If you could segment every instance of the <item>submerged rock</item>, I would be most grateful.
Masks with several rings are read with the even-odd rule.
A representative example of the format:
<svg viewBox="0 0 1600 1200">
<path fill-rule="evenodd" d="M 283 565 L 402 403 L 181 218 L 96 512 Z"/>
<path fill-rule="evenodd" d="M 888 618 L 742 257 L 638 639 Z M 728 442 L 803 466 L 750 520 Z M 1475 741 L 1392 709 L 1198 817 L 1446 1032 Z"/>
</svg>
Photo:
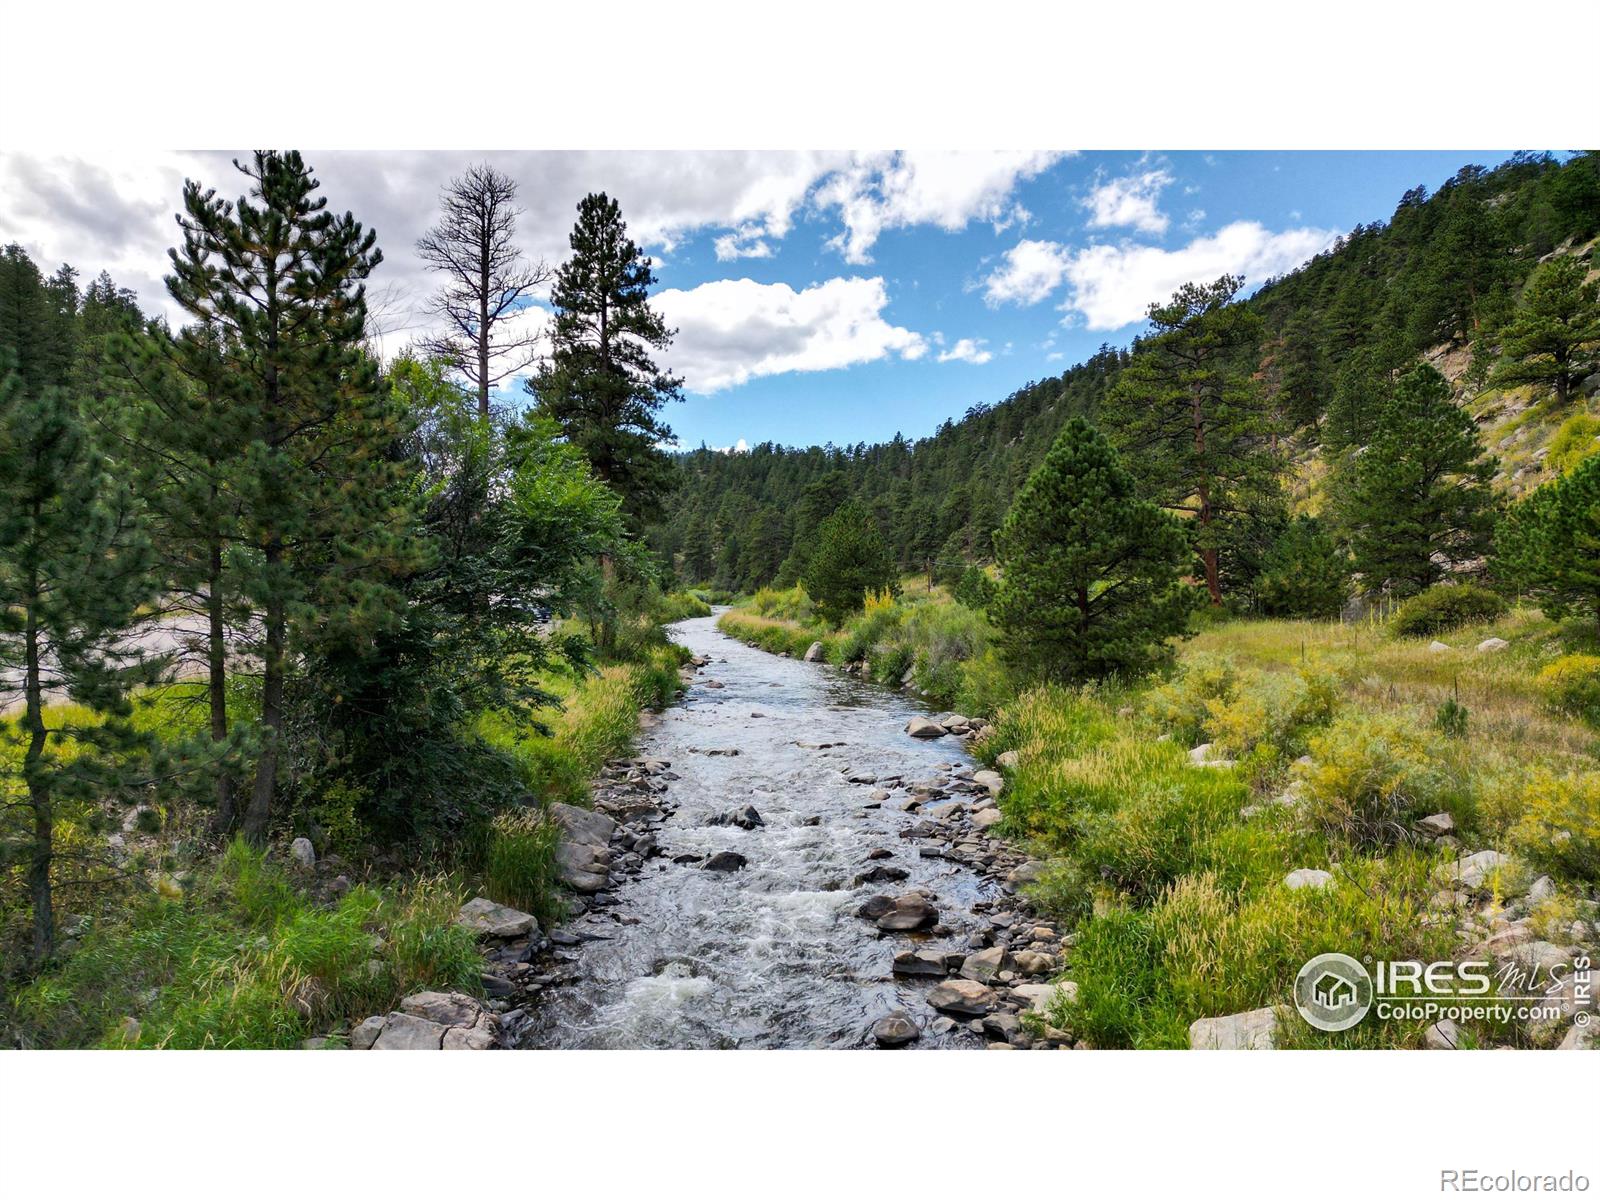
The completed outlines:
<svg viewBox="0 0 1600 1200">
<path fill-rule="evenodd" d="M 891 1048 L 900 1047 L 918 1039 L 920 1035 L 920 1029 L 904 1010 L 896 1010 L 879 1019 L 872 1028 L 872 1035 L 880 1046 Z"/>
<path fill-rule="evenodd" d="M 702 870 L 728 872 L 742 870 L 747 864 L 747 859 L 741 854 L 731 851 L 723 851 L 714 855 L 703 864 Z"/>
</svg>

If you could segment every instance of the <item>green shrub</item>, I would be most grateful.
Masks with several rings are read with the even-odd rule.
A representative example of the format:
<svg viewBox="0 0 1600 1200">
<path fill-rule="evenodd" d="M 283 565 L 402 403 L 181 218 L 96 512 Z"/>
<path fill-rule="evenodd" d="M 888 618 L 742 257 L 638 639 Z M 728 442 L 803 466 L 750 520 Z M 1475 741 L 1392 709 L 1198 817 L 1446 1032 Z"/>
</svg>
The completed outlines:
<svg viewBox="0 0 1600 1200">
<path fill-rule="evenodd" d="M 1159 726 L 1185 745 L 1194 745 L 1204 740 L 1213 702 L 1230 703 L 1240 682 L 1238 672 L 1228 659 L 1209 654 L 1194 654 L 1172 679 L 1148 691 L 1142 702 L 1142 711 Z"/>
<path fill-rule="evenodd" d="M 1397 635 L 1409 637 L 1433 636 L 1464 625 L 1488 622 L 1504 614 L 1507 608 L 1507 602 L 1496 593 L 1475 585 L 1462 583 L 1437 584 L 1406 601 L 1396 612 L 1390 626 Z"/>
<path fill-rule="evenodd" d="M 1255 580 L 1255 592 L 1260 610 L 1269 616 L 1336 619 L 1349 598 L 1351 575 L 1349 556 L 1333 536 L 1315 518 L 1301 515 L 1290 523 L 1266 555 L 1260 576 Z"/>
<path fill-rule="evenodd" d="M 1217 748 L 1228 756 L 1241 757 L 1263 747 L 1285 757 L 1295 757 L 1304 752 L 1306 739 L 1312 731 L 1331 722 L 1337 703 L 1337 680 L 1333 675 L 1306 667 L 1293 674 L 1264 674 L 1256 672 L 1236 678 L 1231 696 L 1214 696 L 1205 702 L 1206 719 L 1204 731 Z"/>
<path fill-rule="evenodd" d="M 1433 722 L 1433 727 L 1444 736 L 1459 740 L 1463 739 L 1467 736 L 1470 720 L 1470 711 L 1454 697 L 1449 697 L 1441 704 L 1436 712 Z"/>
<path fill-rule="evenodd" d="M 1311 737 L 1310 753 L 1314 762 L 1296 768 L 1311 818 L 1325 829 L 1359 846 L 1375 848 L 1393 843 L 1404 836 L 1410 820 L 1444 796 L 1446 782 L 1434 760 L 1429 739 L 1406 718 L 1388 714 L 1356 713 L 1340 717 L 1324 732 Z"/>
<path fill-rule="evenodd" d="M 1571 715 L 1600 728 L 1600 655 L 1568 654 L 1543 667 L 1538 677 L 1538 684 L 1549 705 L 1557 711 Z"/>
<path fill-rule="evenodd" d="M 711 605 L 700 596 L 692 592 L 675 592 L 663 596 L 657 605 L 653 616 L 658 623 L 666 624 L 689 618 L 706 617 L 711 615 Z"/>
<path fill-rule="evenodd" d="M 985 610 L 993 600 L 997 589 L 995 581 L 980 566 L 968 565 L 962 572 L 951 593 L 957 602 L 973 610 Z"/>
<path fill-rule="evenodd" d="M 1524 794 L 1524 814 L 1512 831 L 1512 843 L 1519 856 L 1537 869 L 1563 878 L 1591 885 L 1600 882 L 1600 772 L 1589 771 L 1562 775 L 1537 768 L 1529 776 Z"/>
</svg>

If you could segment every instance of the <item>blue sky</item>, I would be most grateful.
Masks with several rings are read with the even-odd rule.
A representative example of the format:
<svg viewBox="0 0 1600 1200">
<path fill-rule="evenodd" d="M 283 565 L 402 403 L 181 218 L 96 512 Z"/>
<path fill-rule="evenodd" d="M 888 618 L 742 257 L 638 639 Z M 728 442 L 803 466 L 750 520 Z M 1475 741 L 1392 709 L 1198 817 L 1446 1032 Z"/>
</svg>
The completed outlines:
<svg viewBox="0 0 1600 1200">
<path fill-rule="evenodd" d="M 884 152 L 716 151 L 307 152 L 331 202 L 376 230 L 386 258 L 370 286 L 383 352 L 395 353 L 427 328 L 426 300 L 437 283 L 414 254 L 415 239 L 435 220 L 439 187 L 472 162 L 488 160 L 520 185 L 519 238 L 530 257 L 560 262 L 579 198 L 601 189 L 617 197 L 632 232 L 657 263 L 656 305 L 680 332 L 667 361 L 686 379 L 686 400 L 666 413 L 681 445 L 848 443 L 927 435 L 941 422 L 1080 361 L 1103 343 L 1126 344 L 1139 331 L 1145 307 L 1188 280 L 1242 273 L 1249 288 L 1292 268 L 1359 223 L 1387 220 L 1407 187 L 1435 188 L 1466 163 L 1498 164 L 1509 151 L 1335 152 L 1139 152 L 936 151 Z M 130 152 L 92 155 L 0 153 L 0 242 L 19 240 L 47 269 L 68 260 L 89 278 L 105 268 L 149 308 L 178 319 L 161 282 L 184 178 L 237 195 L 234 152 Z M 524 318 L 537 329 L 548 314 L 536 306 Z M 523 396 L 514 376 L 504 397 Z"/>
<path fill-rule="evenodd" d="M 662 287 L 687 289 L 736 274 L 800 289 L 847 273 L 882 277 L 889 301 L 880 313 L 889 324 L 922 333 L 930 348 L 913 360 L 894 354 L 836 370 L 784 373 L 689 397 L 670 414 L 681 444 L 723 446 L 769 440 L 789 444 L 886 440 L 897 432 L 920 437 L 979 402 L 995 402 L 1030 380 L 1051 376 L 1092 354 L 1101 343 L 1126 344 L 1140 330 L 1139 308 L 1165 293 L 1133 301 L 1134 320 L 1118 321 L 1130 303 L 1107 297 L 1101 311 L 1062 310 L 1072 286 L 1066 281 L 1044 290 L 1053 268 L 1064 256 L 1093 247 L 1113 248 L 1102 268 L 1122 279 L 1177 279 L 1190 261 L 1183 252 L 1236 222 L 1254 222 L 1269 236 L 1312 230 L 1306 238 L 1287 240 L 1275 263 L 1299 261 L 1298 247 L 1319 245 L 1358 224 L 1389 218 L 1404 190 L 1421 182 L 1434 189 L 1467 162 L 1499 163 L 1510 152 L 1323 153 L 1317 152 L 1091 153 L 1068 158 L 1017 184 L 1011 195 L 1030 215 L 996 233 L 994 223 L 976 219 L 954 232 L 926 223 L 885 231 L 871 247 L 871 264 L 847 265 L 830 243 L 838 231 L 824 216 L 800 221 L 775 247 L 771 258 L 722 262 L 715 257 L 715 232 L 693 236 L 659 260 Z M 1044 275 L 1014 299 L 989 286 L 1022 242 L 1047 243 Z M 1098 214 L 1086 204 L 1110 182 L 1139 179 L 1141 186 L 1119 192 L 1127 206 Z M 1251 262 L 1249 239 L 1230 260 L 1252 288 L 1267 276 Z M 1150 264 L 1147 273 L 1130 271 L 1127 250 L 1146 246 L 1171 256 Z M 977 349 L 970 357 L 938 360 L 964 339 Z M 1194 257 L 1193 262 L 1229 261 L 1229 249 L 1217 247 L 1217 259 Z"/>
</svg>

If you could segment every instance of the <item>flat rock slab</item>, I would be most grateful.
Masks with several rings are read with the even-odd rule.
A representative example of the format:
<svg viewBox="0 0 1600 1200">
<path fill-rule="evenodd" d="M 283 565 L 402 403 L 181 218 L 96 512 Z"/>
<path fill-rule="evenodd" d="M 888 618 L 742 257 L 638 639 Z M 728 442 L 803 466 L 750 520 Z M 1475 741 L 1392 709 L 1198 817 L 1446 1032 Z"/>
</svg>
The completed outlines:
<svg viewBox="0 0 1600 1200">
<path fill-rule="evenodd" d="M 957 978 L 940 983 L 929 991 L 926 998 L 929 1005 L 940 1011 L 960 1016 L 979 1017 L 986 1015 L 994 1007 L 997 997 L 993 989 L 975 980 Z"/>
<path fill-rule="evenodd" d="M 485 897 L 476 897 L 463 905 L 457 914 L 457 924 L 467 927 L 483 938 L 508 939 L 532 935 L 538 932 L 537 921 L 532 915 L 494 902 Z"/>
<path fill-rule="evenodd" d="M 385 1018 L 379 1035 L 371 1046 L 372 1050 L 440 1050 L 447 1027 L 436 1022 L 396 1011 Z"/>
<path fill-rule="evenodd" d="M 423 1018 L 445 1026 L 469 1027 L 475 1024 L 483 1011 L 481 1005 L 474 997 L 461 993 L 446 993 L 426 991 L 405 997 L 400 1001 L 399 1010 L 406 1015 Z"/>
<path fill-rule="evenodd" d="M 1191 1024 L 1189 1031 L 1191 1049 L 1216 1050 L 1274 1050 L 1277 1019 L 1275 1008 L 1267 1007 L 1214 1018 L 1200 1018 Z"/>
</svg>

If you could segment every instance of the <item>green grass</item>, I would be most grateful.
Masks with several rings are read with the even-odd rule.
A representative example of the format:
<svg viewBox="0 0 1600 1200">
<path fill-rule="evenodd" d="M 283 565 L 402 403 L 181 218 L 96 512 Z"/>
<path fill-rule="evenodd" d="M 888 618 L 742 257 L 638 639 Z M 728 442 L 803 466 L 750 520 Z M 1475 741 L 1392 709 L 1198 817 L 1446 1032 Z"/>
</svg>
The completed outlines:
<svg viewBox="0 0 1600 1200">
<path fill-rule="evenodd" d="M 1001 799 L 1005 830 L 1047 862 L 1044 877 L 1029 890 L 1044 911 L 1076 934 L 1064 975 L 1078 984 L 1078 1000 L 1053 1018 L 1094 1046 L 1185 1047 L 1192 1020 L 1289 1002 L 1299 964 L 1323 951 L 1429 961 L 1459 954 L 1454 922 L 1426 912 L 1443 855 L 1405 836 L 1413 819 L 1437 810 L 1452 813 L 1466 849 L 1499 848 L 1515 855 L 1517 875 L 1549 873 L 1559 893 L 1540 907 L 1552 929 L 1565 929 L 1600 877 L 1600 748 L 1584 723 L 1551 703 L 1539 671 L 1587 635 L 1522 609 L 1451 636 L 1459 650 L 1435 653 L 1374 623 L 1356 628 L 1310 622 L 1228 621 L 1209 623 L 1180 650 L 1178 668 L 1169 679 L 1078 690 L 1039 687 L 1001 707 L 995 731 L 979 751 L 991 763 L 1008 750 L 1019 755 Z M 1420 1046 L 1420 1026 L 1370 1020 L 1343 1034 L 1319 1034 L 1292 1016 L 1279 1024 L 1282 1046 Z M 1459 693 L 1472 735 L 1449 737 L 1433 724 L 1440 702 Z M 1282 881 L 1297 866 L 1332 871 L 1332 888 L 1289 890 Z M 1236 761 L 1233 767 L 1192 767 L 1186 751 L 1207 740 Z M 1523 1031 L 1485 1026 L 1465 1031 L 1474 1044 L 1524 1044 Z M 1479 654 L 1471 648 L 1490 635 L 1512 643 L 1503 651 Z M 1295 807 L 1271 802 L 1292 786 Z"/>
<path fill-rule="evenodd" d="M 16 995 L 8 1021 L 28 1045 L 160 1048 L 293 1048 L 313 1033 L 344 1030 L 369 1014 L 389 1011 L 402 995 L 424 988 L 476 991 L 483 962 L 471 933 L 453 924 L 463 894 L 442 880 L 423 880 L 395 889 L 355 888 L 328 906 L 312 902 L 277 865 L 236 842 L 216 866 L 187 884 L 146 895 L 121 920 L 91 929 L 62 966 L 35 979 Z M 130 1016 L 139 1023 L 136 1037 L 123 1028 Z"/>
</svg>

